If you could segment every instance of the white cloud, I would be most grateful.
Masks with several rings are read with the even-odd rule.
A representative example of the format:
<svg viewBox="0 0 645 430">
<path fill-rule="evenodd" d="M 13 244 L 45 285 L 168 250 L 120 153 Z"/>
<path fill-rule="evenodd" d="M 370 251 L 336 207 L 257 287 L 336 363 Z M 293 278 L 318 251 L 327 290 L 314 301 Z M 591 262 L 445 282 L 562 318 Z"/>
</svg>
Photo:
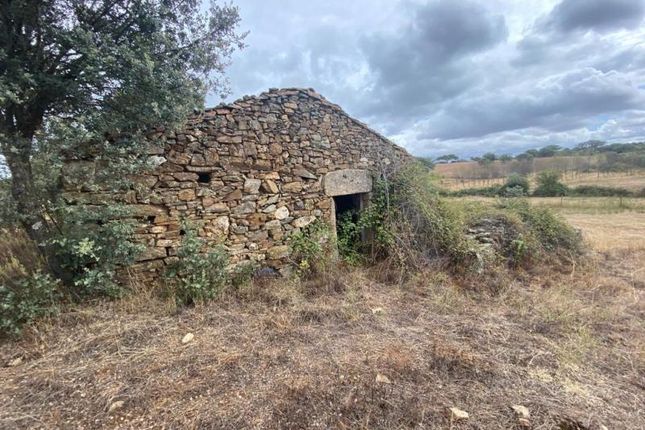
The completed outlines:
<svg viewBox="0 0 645 430">
<path fill-rule="evenodd" d="M 294 0 L 238 0 L 245 29 L 251 30 L 247 49 L 236 55 L 229 73 L 234 91 L 230 99 L 276 87 L 295 86 L 312 87 L 348 111 L 399 142 L 416 154 L 438 155 L 447 151 L 472 155 L 493 149 L 499 152 L 516 152 L 544 144 L 572 144 L 589 138 L 632 139 L 645 137 L 645 121 L 641 120 L 645 88 L 645 28 L 641 25 L 645 7 L 643 0 L 549 0 L 530 2 L 507 0 L 476 1 L 432 0 L 375 1 L 371 0 L 305 2 Z"/>
</svg>

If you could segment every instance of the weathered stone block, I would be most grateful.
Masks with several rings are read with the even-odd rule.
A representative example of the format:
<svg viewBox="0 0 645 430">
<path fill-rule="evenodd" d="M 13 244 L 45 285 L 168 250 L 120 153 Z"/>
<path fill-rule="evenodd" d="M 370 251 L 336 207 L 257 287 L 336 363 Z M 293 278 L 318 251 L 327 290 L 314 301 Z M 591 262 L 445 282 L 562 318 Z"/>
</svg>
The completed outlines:
<svg viewBox="0 0 645 430">
<path fill-rule="evenodd" d="M 246 179 L 244 183 L 244 192 L 252 194 L 256 194 L 259 193 L 260 185 L 261 187 L 262 181 L 259 179 Z"/>
<path fill-rule="evenodd" d="M 286 245 L 278 245 L 280 246 L 275 246 L 268 249 L 266 254 L 268 259 L 275 260 L 286 258 L 289 255 L 290 251 L 288 246 Z"/>
<path fill-rule="evenodd" d="M 196 196 L 195 194 L 195 190 L 191 188 L 187 188 L 189 189 L 184 189 L 178 192 L 177 194 L 177 198 L 182 201 L 189 201 L 194 200 Z"/>
<path fill-rule="evenodd" d="M 345 195 L 371 192 L 372 188 L 372 179 L 369 171 L 360 169 L 343 169 L 327 173 L 324 178 L 324 190 L 326 195 L 333 196 Z"/>
<path fill-rule="evenodd" d="M 274 212 L 274 217 L 279 220 L 283 220 L 287 218 L 289 215 L 289 211 L 287 207 L 283 206 L 279 208 Z"/>
<path fill-rule="evenodd" d="M 231 212 L 234 214 L 247 214 L 254 213 L 256 207 L 255 202 L 249 201 L 247 201 L 233 208 Z"/>
<path fill-rule="evenodd" d="M 272 180 L 268 179 L 263 182 L 262 187 L 263 191 L 268 192 L 266 193 L 276 194 L 280 191 L 276 183 Z"/>
<path fill-rule="evenodd" d="M 305 227 L 313 222 L 316 218 L 315 216 L 306 216 L 295 219 L 293 223 L 294 227 L 298 228 L 302 228 Z"/>
<path fill-rule="evenodd" d="M 303 187 L 302 182 L 301 182 L 293 181 L 295 182 L 290 182 L 283 185 L 283 192 L 292 193 L 297 193 L 301 192 Z"/>
</svg>

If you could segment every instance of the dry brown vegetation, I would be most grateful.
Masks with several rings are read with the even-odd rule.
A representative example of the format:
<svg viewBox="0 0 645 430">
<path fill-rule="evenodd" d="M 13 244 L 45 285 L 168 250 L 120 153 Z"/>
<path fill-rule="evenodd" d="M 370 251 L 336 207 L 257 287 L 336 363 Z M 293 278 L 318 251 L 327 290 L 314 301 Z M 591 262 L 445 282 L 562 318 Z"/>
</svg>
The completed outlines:
<svg viewBox="0 0 645 430">
<path fill-rule="evenodd" d="M 211 305 L 181 311 L 145 290 L 125 300 L 69 309 L 57 319 L 27 329 L 24 338 L 0 346 L 0 428 L 400 428 L 522 428 L 511 406 L 524 405 L 530 410 L 530 426 L 537 429 L 638 429 L 644 426 L 645 382 L 645 317 L 642 303 L 645 253 L 645 224 L 629 222 L 634 212 L 597 217 L 586 214 L 568 216 L 600 251 L 576 267 L 544 268 L 510 278 L 505 273 L 494 279 L 452 279 L 439 271 L 419 272 L 403 283 L 389 284 L 386 268 L 344 270 L 320 280 L 303 283 L 281 280 L 267 281 L 227 295 Z M 447 410 L 454 406 L 470 414 L 467 420 L 452 420 Z M 611 228 L 623 231 L 623 223 L 636 232 L 617 235 Z M 181 343 L 187 333 L 194 333 L 193 341 Z"/>
<path fill-rule="evenodd" d="M 453 191 L 464 189 L 485 187 L 504 184 L 511 170 L 501 168 L 505 165 L 500 162 L 495 162 L 494 167 L 478 165 L 476 162 L 463 162 L 465 163 L 441 164 L 436 166 L 434 170 L 440 177 L 438 184 L 443 188 Z M 555 158 L 534 159 L 542 162 L 534 167 L 536 172 L 548 169 L 556 169 L 562 173 L 562 182 L 571 187 L 590 185 L 626 189 L 630 191 L 637 192 L 645 188 L 645 170 L 633 170 L 620 172 L 599 172 L 595 171 L 585 172 L 561 168 L 556 164 L 549 164 L 549 160 L 559 160 Z M 528 173 L 530 185 L 535 186 L 536 175 Z M 493 171 L 495 166 L 500 166 L 500 171 Z"/>
</svg>

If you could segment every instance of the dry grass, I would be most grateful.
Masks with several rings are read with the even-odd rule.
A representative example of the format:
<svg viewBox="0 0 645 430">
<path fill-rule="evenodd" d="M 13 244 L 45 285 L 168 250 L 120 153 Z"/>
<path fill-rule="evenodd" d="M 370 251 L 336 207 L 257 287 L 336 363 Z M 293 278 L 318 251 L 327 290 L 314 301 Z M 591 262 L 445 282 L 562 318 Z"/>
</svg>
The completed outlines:
<svg viewBox="0 0 645 430">
<path fill-rule="evenodd" d="M 597 250 L 602 252 L 629 251 L 637 252 L 645 251 L 645 212 L 635 213 L 627 212 L 608 215 L 606 214 L 564 213 L 565 218 L 573 225 L 581 229 L 585 240 Z M 641 275 L 645 278 L 645 272 Z"/>
<path fill-rule="evenodd" d="M 591 255 L 588 263 L 565 270 L 543 268 L 513 279 L 501 275 L 494 295 L 475 280 L 454 280 L 440 272 L 418 273 L 401 286 L 376 282 L 378 269 L 344 271 L 319 282 L 300 283 L 281 280 L 266 282 L 226 296 L 212 305 L 181 311 L 143 291 L 124 301 L 69 309 L 59 319 L 30 328 L 24 339 L 0 345 L 0 421 L 0 428 L 232 428 L 282 429 L 329 428 L 521 429 L 510 406 L 520 404 L 530 408 L 532 429 L 642 429 L 645 422 L 645 310 L 642 304 L 645 224 L 630 224 L 627 213 L 595 218 L 585 214 L 569 219 L 584 230 L 593 245 L 606 252 Z M 466 421 L 450 420 L 447 409 L 455 406 L 471 414 Z M 625 227 L 641 231 L 638 240 L 628 233 L 613 243 L 607 240 Z M 181 337 L 190 332 L 196 337 L 185 345 Z M 606 225 L 615 225 L 614 233 Z"/>
<path fill-rule="evenodd" d="M 535 428 L 556 428 L 565 418 L 590 428 L 641 428 L 643 393 L 642 318 L 636 297 L 643 289 L 628 279 L 583 276 L 564 286 L 548 274 L 539 285 L 509 287 L 502 297 L 467 297 L 453 285 L 436 286 L 421 282 L 398 289 L 372 283 L 360 272 L 345 279 L 360 300 L 350 300 L 346 294 L 333 294 L 305 300 L 293 296 L 291 304 L 227 302 L 174 315 L 150 312 L 131 314 L 107 305 L 73 311 L 53 325 L 33 332 L 29 339 L 2 347 L 3 362 L 23 357 L 21 365 L 2 369 L 0 425 L 4 428 L 406 428 L 451 428 L 445 408 L 456 406 L 471 413 L 470 421 L 452 428 L 514 428 L 516 422 L 509 406 L 520 403 L 530 408 Z M 196 338 L 185 346 L 180 339 L 190 331 Z M 378 374 L 385 375 L 392 384 L 376 383 Z M 123 401 L 123 408 L 108 411 L 117 401 Z"/>
<path fill-rule="evenodd" d="M 530 197 L 529 200 L 532 205 L 550 208 L 562 214 L 574 215 L 579 214 L 599 215 L 627 213 L 645 213 L 645 198 L 609 197 Z M 474 201 L 493 204 L 498 198 L 475 196 L 462 197 L 454 198 L 457 200 L 463 200 Z"/>
<path fill-rule="evenodd" d="M 590 185 L 617 188 L 623 188 L 634 192 L 638 192 L 645 188 L 645 170 L 637 170 L 628 172 L 584 172 L 572 171 L 564 172 L 562 178 L 562 182 L 571 187 L 583 185 Z M 445 189 L 453 191 L 472 188 L 479 188 L 505 184 L 507 173 L 497 176 L 468 178 L 469 167 L 465 165 L 471 163 L 457 163 L 449 165 L 439 165 L 434 168 L 440 177 L 438 184 Z M 536 186 L 536 175 L 529 175 L 529 181 L 532 187 Z"/>
</svg>

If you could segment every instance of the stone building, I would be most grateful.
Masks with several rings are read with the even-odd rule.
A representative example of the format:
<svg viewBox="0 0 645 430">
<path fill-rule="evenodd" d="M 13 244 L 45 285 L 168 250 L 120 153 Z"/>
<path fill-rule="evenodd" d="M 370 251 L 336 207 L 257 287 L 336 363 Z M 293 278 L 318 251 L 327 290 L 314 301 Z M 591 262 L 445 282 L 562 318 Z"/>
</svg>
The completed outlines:
<svg viewBox="0 0 645 430">
<path fill-rule="evenodd" d="M 335 226 L 336 213 L 365 204 L 374 177 L 389 173 L 410 158 L 407 152 L 345 113 L 341 108 L 310 89 L 274 89 L 257 96 L 245 97 L 232 103 L 209 109 L 192 117 L 181 131 L 169 133 L 159 129 L 149 137 L 157 142 L 150 160 L 157 168 L 137 179 L 144 185 L 125 199 L 135 210 L 141 222 L 137 235 L 147 246 L 137 266 L 142 272 L 153 275 L 174 258 L 181 241 L 183 219 L 195 221 L 200 236 L 210 244 L 224 244 L 234 264 L 251 259 L 278 270 L 286 266 L 289 253 L 287 235 L 320 218 Z"/>
</svg>

